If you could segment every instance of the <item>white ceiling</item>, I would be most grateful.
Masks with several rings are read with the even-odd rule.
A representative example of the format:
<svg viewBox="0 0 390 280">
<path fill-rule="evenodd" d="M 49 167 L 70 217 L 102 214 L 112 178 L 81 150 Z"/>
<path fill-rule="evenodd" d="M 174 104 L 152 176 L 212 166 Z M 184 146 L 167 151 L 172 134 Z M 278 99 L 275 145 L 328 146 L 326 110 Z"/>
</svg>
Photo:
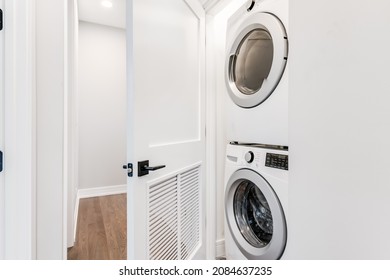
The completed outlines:
<svg viewBox="0 0 390 280">
<path fill-rule="evenodd" d="M 199 0 L 199 2 L 203 5 L 207 2 L 209 1 L 207 0 Z"/>
<path fill-rule="evenodd" d="M 102 6 L 102 0 L 78 0 L 79 20 L 120 28 L 125 28 L 126 24 L 126 0 L 109 0 L 113 5 L 110 9 Z"/>
<path fill-rule="evenodd" d="M 126 0 L 108 0 L 114 4 L 111 8 L 102 7 L 103 0 L 78 0 L 79 20 L 84 21 L 115 27 L 124 29 L 126 25 Z M 220 0 L 199 0 L 200 3 L 205 6 L 210 3 L 214 4 Z"/>
</svg>

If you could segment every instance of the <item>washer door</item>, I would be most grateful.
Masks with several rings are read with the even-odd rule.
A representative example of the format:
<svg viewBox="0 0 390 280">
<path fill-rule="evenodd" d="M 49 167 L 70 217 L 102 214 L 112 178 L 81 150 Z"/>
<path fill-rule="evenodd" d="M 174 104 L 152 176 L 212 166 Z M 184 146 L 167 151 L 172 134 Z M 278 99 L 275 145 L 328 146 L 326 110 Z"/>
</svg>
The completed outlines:
<svg viewBox="0 0 390 280">
<path fill-rule="evenodd" d="M 280 258 L 284 251 L 287 239 L 287 230 L 285 216 L 279 200 L 272 188 L 262 176 L 252 170 L 246 169 L 242 169 L 235 172 L 231 177 L 226 188 L 225 207 L 227 222 L 228 226 L 236 245 L 240 250 L 243 255 L 249 259 L 267 259 L 271 260 Z"/>
<path fill-rule="evenodd" d="M 268 13 L 255 13 L 248 18 L 238 29 L 235 39 L 229 49 L 226 65 L 226 79 L 228 91 L 231 98 L 239 107 L 250 108 L 259 105 L 269 97 L 277 86 L 283 74 L 287 60 L 288 50 L 287 35 L 284 27 L 277 17 Z"/>
</svg>

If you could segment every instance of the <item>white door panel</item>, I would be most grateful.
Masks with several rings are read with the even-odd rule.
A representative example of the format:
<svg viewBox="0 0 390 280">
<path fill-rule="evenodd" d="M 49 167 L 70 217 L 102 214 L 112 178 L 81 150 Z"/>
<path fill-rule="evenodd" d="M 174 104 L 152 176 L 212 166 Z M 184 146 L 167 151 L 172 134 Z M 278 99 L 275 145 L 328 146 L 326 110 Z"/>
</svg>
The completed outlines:
<svg viewBox="0 0 390 280">
<path fill-rule="evenodd" d="M 134 164 L 134 177 L 128 179 L 128 259 L 205 259 L 205 250 L 204 227 L 205 221 L 204 200 L 205 119 L 204 100 L 205 96 L 204 75 L 205 45 L 204 12 L 198 1 L 170 0 L 165 1 L 155 0 L 133 0 L 128 11 L 132 18 L 127 27 L 132 42 L 128 42 L 128 79 L 129 83 L 128 96 L 129 115 L 128 138 L 128 161 Z M 165 168 L 150 172 L 146 176 L 138 177 L 137 162 L 149 159 L 150 166 L 165 165 Z"/>
</svg>

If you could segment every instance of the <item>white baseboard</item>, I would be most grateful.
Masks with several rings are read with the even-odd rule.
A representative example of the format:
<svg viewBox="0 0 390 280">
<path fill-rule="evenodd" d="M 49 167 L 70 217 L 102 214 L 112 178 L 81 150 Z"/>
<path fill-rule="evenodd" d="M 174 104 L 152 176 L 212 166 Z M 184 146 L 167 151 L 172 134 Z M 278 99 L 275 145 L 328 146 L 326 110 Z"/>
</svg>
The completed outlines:
<svg viewBox="0 0 390 280">
<path fill-rule="evenodd" d="M 78 189 L 77 195 L 78 199 L 85 198 L 96 197 L 105 196 L 109 195 L 122 194 L 127 192 L 127 186 L 125 185 L 118 185 L 116 186 L 111 186 L 92 188 L 82 189 Z"/>
<path fill-rule="evenodd" d="M 217 259 L 219 257 L 224 257 L 226 256 L 225 251 L 225 241 L 224 239 L 220 239 L 216 241 L 216 255 Z"/>
<path fill-rule="evenodd" d="M 74 217 L 74 240 L 76 240 L 77 224 L 79 205 L 80 199 L 87 198 L 104 196 L 120 194 L 127 193 L 127 185 L 119 185 L 115 186 L 109 186 L 92 188 L 82 189 L 78 189 L 77 194 L 75 206 Z"/>
</svg>

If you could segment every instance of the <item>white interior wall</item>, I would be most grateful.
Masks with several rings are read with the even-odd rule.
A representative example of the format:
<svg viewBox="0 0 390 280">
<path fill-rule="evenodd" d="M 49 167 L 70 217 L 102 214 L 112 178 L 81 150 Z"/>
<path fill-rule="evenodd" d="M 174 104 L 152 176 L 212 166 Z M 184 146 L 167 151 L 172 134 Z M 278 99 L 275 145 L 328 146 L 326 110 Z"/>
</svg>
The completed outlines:
<svg viewBox="0 0 390 280">
<path fill-rule="evenodd" d="M 217 240 L 224 240 L 224 167 L 227 140 L 226 137 L 225 110 L 224 106 L 216 106 L 217 126 L 216 141 L 220 144 L 216 146 L 217 148 L 216 154 L 217 158 L 217 169 L 216 167 L 217 179 L 216 181 L 217 189 Z M 227 93 L 224 88 L 224 71 L 219 70 L 224 68 L 225 56 L 226 21 L 225 17 L 215 20 L 216 28 L 216 34 L 218 39 L 215 45 L 216 57 L 217 73 L 216 77 L 217 85 L 217 104 L 225 104 L 225 96 Z"/>
<path fill-rule="evenodd" d="M 229 98 L 226 91 L 224 78 L 226 46 L 226 35 L 227 21 L 242 5 L 246 3 L 246 0 L 235 0 L 225 4 L 226 6 L 218 13 L 214 17 L 212 28 L 214 29 L 212 38 L 211 38 L 213 46 L 213 54 L 214 60 L 208 63 L 215 63 L 215 81 L 211 81 L 215 84 L 216 100 L 216 134 L 216 197 L 217 227 L 216 231 L 217 249 L 217 254 L 223 253 L 223 249 L 219 249 L 218 247 L 223 246 L 224 238 L 224 175 L 226 147 L 229 141 L 226 135 L 226 112 L 225 108 L 226 98 Z"/>
<path fill-rule="evenodd" d="M 126 33 L 124 29 L 116 28 L 80 21 L 79 28 L 78 75 L 78 122 L 79 168 L 78 173 L 79 181 L 78 185 L 79 189 L 125 185 L 127 173 L 122 169 L 122 165 L 126 163 Z"/>
<path fill-rule="evenodd" d="M 36 102 L 37 132 L 37 142 L 36 146 L 37 158 L 37 259 L 62 259 L 64 254 L 63 239 L 64 200 L 65 190 L 63 185 L 64 139 L 64 95 L 65 73 L 65 25 L 65 1 L 39 0 L 36 4 L 36 86 L 37 98 Z"/>
<path fill-rule="evenodd" d="M 289 202 L 289 238 L 288 257 L 296 259 L 390 259 L 390 185 L 389 166 L 390 150 L 386 148 L 390 142 L 390 94 L 390 86 L 389 71 L 390 57 L 386 55 L 390 47 L 388 32 L 390 25 L 390 4 L 387 0 L 370 1 L 340 1 L 334 0 L 322 1 L 301 0 L 290 2 L 290 75 L 289 132 L 290 149 Z"/>
</svg>

